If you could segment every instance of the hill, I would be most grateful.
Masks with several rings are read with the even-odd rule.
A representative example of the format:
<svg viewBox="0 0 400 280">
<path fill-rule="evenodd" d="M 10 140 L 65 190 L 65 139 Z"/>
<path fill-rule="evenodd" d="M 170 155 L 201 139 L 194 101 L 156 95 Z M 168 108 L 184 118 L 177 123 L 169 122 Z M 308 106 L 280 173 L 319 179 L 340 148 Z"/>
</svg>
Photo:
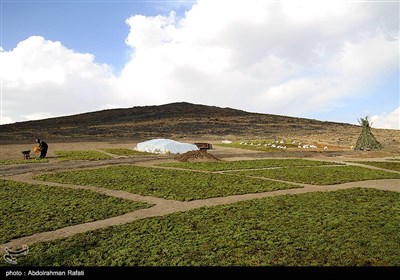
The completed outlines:
<svg viewBox="0 0 400 280">
<path fill-rule="evenodd" d="M 317 137 L 319 141 L 329 138 L 335 144 L 354 144 L 360 132 L 360 127 L 355 125 L 268 114 L 252 113 L 230 108 L 224 108 L 182 102 L 156 106 L 140 106 L 123 109 L 110 109 L 68 116 L 32 121 L 14 123 L 1 126 L 1 144 L 32 142 L 32 139 L 41 138 L 54 142 L 77 141 L 108 141 L 119 140 L 136 141 L 153 138 L 169 138 L 220 139 L 228 138 L 233 139 L 256 138 L 305 137 Z M 398 131 L 390 131 L 377 129 L 373 132 L 389 141 L 398 134 Z M 385 145 L 385 139 L 380 139 Z"/>
</svg>

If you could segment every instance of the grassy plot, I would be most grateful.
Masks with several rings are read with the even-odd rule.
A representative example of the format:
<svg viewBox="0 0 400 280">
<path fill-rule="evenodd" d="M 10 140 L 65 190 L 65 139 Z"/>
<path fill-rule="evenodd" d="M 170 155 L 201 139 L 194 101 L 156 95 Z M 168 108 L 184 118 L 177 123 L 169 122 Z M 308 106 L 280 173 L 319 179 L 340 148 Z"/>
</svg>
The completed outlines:
<svg viewBox="0 0 400 280">
<path fill-rule="evenodd" d="M 400 194 L 394 192 L 357 188 L 332 192 L 321 192 L 282 196 L 251 200 L 228 205 L 204 208 L 136 221 L 125 225 L 112 227 L 80 234 L 65 239 L 31 245 L 28 255 L 18 260 L 18 265 L 41 266 L 275 266 L 400 266 L 400 214 Z"/>
<path fill-rule="evenodd" d="M 216 171 L 232 170 L 249 169 L 268 168 L 272 167 L 299 166 L 309 166 L 330 165 L 334 164 L 336 165 L 340 165 L 340 163 L 335 163 L 322 161 L 299 159 L 263 159 L 261 160 L 245 160 L 233 161 L 211 162 L 182 162 L 166 163 L 160 164 L 161 166 L 174 167 L 197 170 Z"/>
<path fill-rule="evenodd" d="M 73 160 L 94 160 L 109 159 L 113 157 L 111 156 L 106 154 L 98 151 L 87 150 L 76 150 L 74 151 L 57 151 L 55 152 L 58 160 L 64 161 Z"/>
<path fill-rule="evenodd" d="M 126 148 L 103 148 L 105 149 L 100 149 L 108 153 L 121 156 L 132 156 L 149 155 L 153 155 L 155 154 L 144 152 L 138 151 Z"/>
<path fill-rule="evenodd" d="M 207 198 L 249 193 L 253 193 L 293 188 L 297 188 L 297 186 L 261 179 L 220 174 L 216 174 L 181 170 L 171 170 L 155 168 L 150 168 L 134 166 L 114 166 L 103 168 L 55 173 L 53 174 L 46 174 L 35 177 L 35 179 L 63 183 L 69 183 L 83 185 L 90 185 L 119 190 L 123 190 L 134 193 L 184 201 Z"/>
<path fill-rule="evenodd" d="M 385 169 L 397 171 L 400 171 L 400 162 L 390 162 L 388 161 L 384 162 L 380 162 L 362 161 L 353 161 L 351 162 L 356 163 L 368 165 Z"/>
<path fill-rule="evenodd" d="M 288 167 L 264 170 L 240 171 L 243 175 L 269 178 L 301 183 L 320 185 L 340 184 L 342 183 L 367 180 L 382 179 L 400 179 L 400 174 L 379 170 L 370 169 L 356 166 L 314 166 L 312 167 Z"/>
<path fill-rule="evenodd" d="M 0 243 L 4 243 L 12 239 L 37 233 L 53 230 L 64 227 L 91 221 L 104 219 L 151 206 L 149 204 L 130 201 L 111 197 L 84 190 L 80 190 L 68 189 L 23 183 L 9 180 L 0 180 L 0 210 L 2 219 L 0 221 Z"/>
<path fill-rule="evenodd" d="M 19 164 L 23 164 L 40 163 L 45 163 L 49 161 L 46 159 L 41 159 L 31 158 L 33 159 L 29 159 L 11 160 L 0 160 L 0 165 L 6 165 Z"/>
</svg>

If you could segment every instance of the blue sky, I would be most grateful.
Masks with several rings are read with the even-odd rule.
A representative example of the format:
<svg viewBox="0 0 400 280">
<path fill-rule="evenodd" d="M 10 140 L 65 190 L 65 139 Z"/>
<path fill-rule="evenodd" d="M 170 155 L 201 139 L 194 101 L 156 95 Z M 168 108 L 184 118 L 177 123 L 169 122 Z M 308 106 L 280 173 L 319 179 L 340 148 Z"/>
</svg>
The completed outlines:
<svg viewBox="0 0 400 280">
<path fill-rule="evenodd" d="M 321 0 L 317 1 L 218 0 L 180 1 L 35 1 L 1 0 L 1 39 L 0 66 L 2 83 L 1 94 L 1 124 L 73 114 L 104 109 L 161 104 L 180 101 L 235 108 L 253 112 L 268 113 L 350 123 L 357 123 L 357 119 L 369 115 L 375 127 L 400 129 L 399 73 L 399 2 L 387 1 L 370 2 Z M 21 102 L 32 104 L 28 109 L 20 107 Z"/>
<path fill-rule="evenodd" d="M 33 35 L 39 35 L 49 40 L 62 42 L 64 46 L 82 53 L 93 53 L 96 57 L 96 62 L 111 64 L 118 72 L 129 59 L 127 54 L 128 50 L 124 41 L 130 29 L 124 20 L 135 14 L 150 16 L 167 13 L 173 8 L 179 15 L 183 15 L 185 10 L 194 3 L 189 1 L 183 3 L 167 1 L 115 1 L 111 0 L 107 1 L 73 0 L 66 1 L 62 0 L 43 0 L 39 1 L 31 0 L 20 1 L 16 0 L 2 1 L 2 46 L 4 50 L 12 50 L 20 42 Z"/>
</svg>

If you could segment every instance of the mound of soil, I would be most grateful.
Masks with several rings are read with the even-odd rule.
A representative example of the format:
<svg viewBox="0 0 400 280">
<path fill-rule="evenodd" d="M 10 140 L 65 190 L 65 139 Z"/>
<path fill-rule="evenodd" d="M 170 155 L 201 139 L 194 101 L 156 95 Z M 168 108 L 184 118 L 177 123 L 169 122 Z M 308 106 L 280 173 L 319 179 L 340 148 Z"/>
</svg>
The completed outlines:
<svg viewBox="0 0 400 280">
<path fill-rule="evenodd" d="M 183 154 L 177 156 L 175 159 L 182 162 L 186 162 L 203 161 L 220 161 L 220 159 L 219 159 L 213 155 L 207 152 L 207 150 L 199 150 L 195 151 L 190 151 Z"/>
</svg>

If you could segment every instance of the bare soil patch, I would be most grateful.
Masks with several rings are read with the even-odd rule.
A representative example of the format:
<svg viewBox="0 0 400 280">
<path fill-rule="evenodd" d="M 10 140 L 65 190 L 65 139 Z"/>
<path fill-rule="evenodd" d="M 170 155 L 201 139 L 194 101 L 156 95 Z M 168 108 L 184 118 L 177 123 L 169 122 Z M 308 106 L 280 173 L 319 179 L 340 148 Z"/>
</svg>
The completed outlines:
<svg viewBox="0 0 400 280">
<path fill-rule="evenodd" d="M 182 162 L 192 162 L 211 161 L 220 161 L 220 159 L 213 155 L 207 152 L 207 150 L 199 150 L 197 151 L 190 151 L 180 155 L 176 156 L 175 159 Z"/>
</svg>

